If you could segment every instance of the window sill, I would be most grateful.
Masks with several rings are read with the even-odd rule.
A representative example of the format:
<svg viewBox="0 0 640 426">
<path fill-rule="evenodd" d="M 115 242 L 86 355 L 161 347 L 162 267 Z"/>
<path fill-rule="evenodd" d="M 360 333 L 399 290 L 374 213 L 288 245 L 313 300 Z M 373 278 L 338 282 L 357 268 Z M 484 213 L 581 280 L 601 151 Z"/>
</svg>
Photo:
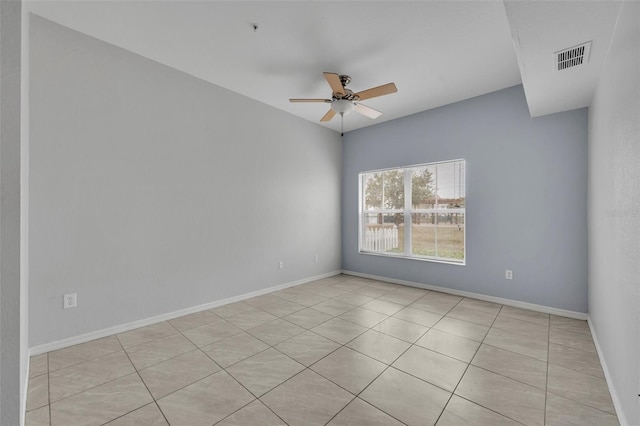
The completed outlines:
<svg viewBox="0 0 640 426">
<path fill-rule="evenodd" d="M 391 254 L 365 251 L 359 250 L 359 254 L 363 255 L 367 255 L 380 257 L 405 259 L 426 262 L 430 262 L 446 264 L 458 266 L 466 266 L 466 261 L 459 262 L 448 260 L 444 258 L 430 257 L 419 257 L 407 256 L 403 254 Z"/>
</svg>

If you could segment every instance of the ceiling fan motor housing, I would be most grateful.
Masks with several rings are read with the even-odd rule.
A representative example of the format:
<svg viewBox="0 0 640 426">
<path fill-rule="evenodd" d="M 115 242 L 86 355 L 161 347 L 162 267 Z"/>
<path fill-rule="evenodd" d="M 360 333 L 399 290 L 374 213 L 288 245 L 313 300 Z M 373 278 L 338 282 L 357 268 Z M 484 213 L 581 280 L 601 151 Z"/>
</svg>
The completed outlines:
<svg viewBox="0 0 640 426">
<path fill-rule="evenodd" d="M 359 97 L 353 93 L 350 89 L 344 88 L 344 94 L 333 94 L 332 99 L 336 100 L 338 99 L 342 99 L 351 101 L 355 101 L 359 100 Z"/>
<path fill-rule="evenodd" d="M 346 85 L 350 83 L 351 77 L 347 75 L 340 75 L 339 78 L 342 85 L 344 94 L 338 93 L 334 93 L 332 97 L 334 100 L 339 99 L 345 99 L 351 101 L 356 101 L 360 98 L 354 94 L 352 90 L 346 88 Z"/>
</svg>

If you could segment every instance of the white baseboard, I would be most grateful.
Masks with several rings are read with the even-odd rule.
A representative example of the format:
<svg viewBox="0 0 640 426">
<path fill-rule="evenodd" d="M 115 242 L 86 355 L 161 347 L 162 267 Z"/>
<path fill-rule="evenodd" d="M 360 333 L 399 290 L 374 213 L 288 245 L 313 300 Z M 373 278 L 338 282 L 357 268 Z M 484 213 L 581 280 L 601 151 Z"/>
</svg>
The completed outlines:
<svg viewBox="0 0 640 426">
<path fill-rule="evenodd" d="M 309 277 L 299 280 L 278 285 L 232 297 L 207 303 L 131 322 L 91 332 L 36 346 L 30 348 L 30 355 L 37 355 L 82 343 L 104 337 L 128 331 L 145 326 L 177 318 L 186 315 L 210 309 L 262 295 L 317 280 L 337 275 L 342 272 L 339 270 L 323 274 Z"/>
<path fill-rule="evenodd" d="M 352 271 L 342 270 L 343 274 L 378 280 L 391 283 L 432 290 L 464 297 L 469 297 L 477 299 L 529 310 L 577 319 L 583 320 L 587 320 L 588 314 L 584 313 L 545 306 L 498 297 L 484 295 L 482 294 L 464 291 L 426 284 L 367 274 Z"/>
<path fill-rule="evenodd" d="M 589 316 L 587 320 L 600 362 L 602 368 L 604 373 L 606 382 L 610 393 L 619 422 L 621 426 L 630 426 L 625 416 L 619 399 L 616 391 L 612 384 L 613 382 L 610 375 L 607 363 L 603 354 L 590 316 Z"/>
</svg>

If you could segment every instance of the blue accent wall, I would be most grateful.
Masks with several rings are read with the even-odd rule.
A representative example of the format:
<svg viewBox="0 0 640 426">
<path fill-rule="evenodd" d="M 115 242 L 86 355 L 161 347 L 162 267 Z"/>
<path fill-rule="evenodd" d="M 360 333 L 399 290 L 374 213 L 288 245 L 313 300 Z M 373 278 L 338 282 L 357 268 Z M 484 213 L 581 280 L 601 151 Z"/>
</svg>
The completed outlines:
<svg viewBox="0 0 640 426">
<path fill-rule="evenodd" d="M 343 138 L 342 233 L 343 270 L 432 285 L 579 312 L 587 311 L 587 108 L 535 118 L 530 118 L 522 85 L 506 89 L 417 114 L 346 133 Z M 358 254 L 358 173 L 369 170 L 455 159 L 466 159 L 466 266 L 415 260 Z M 513 280 L 505 280 L 505 269 L 513 269 Z"/>
</svg>

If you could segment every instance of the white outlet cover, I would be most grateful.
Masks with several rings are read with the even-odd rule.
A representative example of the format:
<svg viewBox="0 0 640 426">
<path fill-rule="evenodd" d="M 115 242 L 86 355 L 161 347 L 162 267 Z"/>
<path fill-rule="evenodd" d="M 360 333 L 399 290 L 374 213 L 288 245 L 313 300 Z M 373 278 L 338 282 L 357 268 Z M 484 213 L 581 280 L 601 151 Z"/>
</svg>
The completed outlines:
<svg viewBox="0 0 640 426">
<path fill-rule="evenodd" d="M 513 274 L 512 270 L 505 270 L 505 278 L 509 280 L 513 279 Z"/>
<path fill-rule="evenodd" d="M 72 293 L 74 294 L 65 294 L 63 297 L 63 308 L 66 309 L 73 308 L 77 307 L 77 293 Z"/>
</svg>

